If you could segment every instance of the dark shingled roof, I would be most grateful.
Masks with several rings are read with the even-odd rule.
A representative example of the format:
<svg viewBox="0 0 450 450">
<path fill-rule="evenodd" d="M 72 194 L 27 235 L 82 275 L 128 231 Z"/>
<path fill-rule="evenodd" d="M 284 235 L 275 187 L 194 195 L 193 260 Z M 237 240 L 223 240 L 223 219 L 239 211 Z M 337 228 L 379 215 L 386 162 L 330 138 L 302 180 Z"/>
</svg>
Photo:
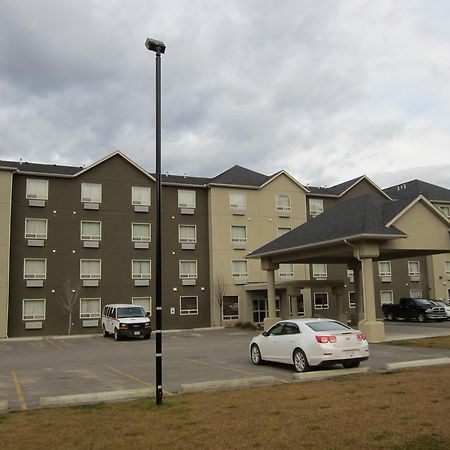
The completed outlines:
<svg viewBox="0 0 450 450">
<path fill-rule="evenodd" d="M 408 182 L 403 183 L 384 189 L 384 190 L 391 198 L 400 199 L 412 199 L 421 194 L 430 201 L 437 202 L 450 202 L 450 190 L 439 186 L 416 179 Z"/>
<path fill-rule="evenodd" d="M 165 174 L 161 174 L 161 183 L 167 183 L 182 184 L 200 186 L 206 186 L 209 182 L 211 178 L 199 177 L 184 176 Z M 151 175 L 156 179 L 156 173 Z"/>
<path fill-rule="evenodd" d="M 392 226 L 386 228 L 386 224 L 408 205 L 410 200 L 393 202 L 372 194 L 356 197 L 347 200 L 267 244 L 251 253 L 249 256 L 256 256 L 271 252 L 281 251 L 303 246 L 368 234 L 386 236 L 390 235 L 405 236 L 403 232 Z"/>
<path fill-rule="evenodd" d="M 229 169 L 215 177 L 210 180 L 210 184 L 238 185 L 243 186 L 250 186 L 259 187 L 269 180 L 270 176 L 265 175 L 245 168 L 237 165 Z"/>
<path fill-rule="evenodd" d="M 84 169 L 81 167 L 67 166 L 44 164 L 32 163 L 24 162 L 8 161 L 0 160 L 0 166 L 7 167 L 14 167 L 20 172 L 38 173 L 58 175 L 73 175 L 79 172 Z"/>
<path fill-rule="evenodd" d="M 341 195 L 348 189 L 364 177 L 362 176 L 355 178 L 333 186 L 329 187 L 308 186 L 309 191 L 313 194 L 317 194 L 337 196 Z"/>
</svg>

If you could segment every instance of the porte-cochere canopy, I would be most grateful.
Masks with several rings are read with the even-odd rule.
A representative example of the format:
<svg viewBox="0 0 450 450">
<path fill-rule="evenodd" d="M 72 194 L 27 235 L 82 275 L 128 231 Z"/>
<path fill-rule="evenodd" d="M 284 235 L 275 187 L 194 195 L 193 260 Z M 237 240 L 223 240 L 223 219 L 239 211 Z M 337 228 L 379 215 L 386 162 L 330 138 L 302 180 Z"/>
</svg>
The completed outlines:
<svg viewBox="0 0 450 450">
<path fill-rule="evenodd" d="M 450 252 L 450 221 L 421 194 L 415 198 L 394 201 L 370 194 L 347 200 L 298 227 L 250 253 L 246 258 L 261 259 L 263 269 L 267 270 L 268 283 L 269 322 L 275 320 L 275 297 L 274 272 L 280 263 L 315 263 L 346 264 L 361 272 L 355 275 L 355 282 L 358 280 L 364 308 L 364 318 L 358 326 L 365 331 L 370 341 L 384 341 L 384 323 L 376 320 L 373 272 L 373 261 L 388 260 Z"/>
</svg>

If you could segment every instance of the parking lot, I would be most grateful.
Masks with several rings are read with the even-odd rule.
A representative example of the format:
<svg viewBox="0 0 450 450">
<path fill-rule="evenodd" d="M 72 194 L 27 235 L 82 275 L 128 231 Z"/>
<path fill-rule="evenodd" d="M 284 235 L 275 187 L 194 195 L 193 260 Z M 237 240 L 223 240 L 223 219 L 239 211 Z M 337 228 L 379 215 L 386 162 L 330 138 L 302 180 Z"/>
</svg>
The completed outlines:
<svg viewBox="0 0 450 450">
<path fill-rule="evenodd" d="M 99 335 L 84 337 L 52 337 L 32 340 L 16 339 L 0 341 L 0 402 L 6 399 L 10 410 L 23 410 L 39 406 L 42 397 L 118 391 L 141 388 L 155 388 L 155 342 L 154 337 L 149 341 L 138 340 L 116 341 Z M 163 341 L 163 388 L 166 396 L 180 392 L 183 384 L 272 376 L 276 382 L 284 383 L 292 381 L 294 373 L 293 367 L 276 364 L 254 366 L 249 359 L 248 346 L 251 339 L 258 332 L 236 329 L 207 329 L 164 333 Z M 384 370 L 385 363 L 416 360 L 448 356 L 448 350 L 396 347 L 384 344 L 370 344 L 370 359 L 360 365 L 374 371 Z M 386 324 L 387 338 L 414 337 L 450 334 L 450 323 L 432 323 L 420 324 L 397 322 Z"/>
</svg>

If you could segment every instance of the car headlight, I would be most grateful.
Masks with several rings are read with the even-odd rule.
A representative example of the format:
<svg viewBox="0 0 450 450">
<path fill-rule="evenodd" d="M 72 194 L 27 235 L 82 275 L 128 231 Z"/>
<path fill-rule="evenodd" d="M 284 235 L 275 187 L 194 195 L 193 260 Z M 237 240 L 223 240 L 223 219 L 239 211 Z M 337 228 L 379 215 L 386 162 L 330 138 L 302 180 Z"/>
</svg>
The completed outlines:
<svg viewBox="0 0 450 450">
<path fill-rule="evenodd" d="M 431 313 L 432 311 L 432 309 L 426 309 L 425 312 L 427 313 Z"/>
<path fill-rule="evenodd" d="M 120 323 L 119 326 L 120 329 L 128 329 L 128 324 L 122 323 Z"/>
</svg>

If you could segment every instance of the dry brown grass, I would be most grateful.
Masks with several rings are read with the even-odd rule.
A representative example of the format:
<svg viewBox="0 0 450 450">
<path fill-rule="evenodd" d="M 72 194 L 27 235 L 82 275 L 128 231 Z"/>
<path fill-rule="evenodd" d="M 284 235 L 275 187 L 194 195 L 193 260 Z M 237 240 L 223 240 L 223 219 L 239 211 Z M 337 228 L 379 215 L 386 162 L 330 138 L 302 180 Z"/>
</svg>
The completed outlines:
<svg viewBox="0 0 450 450">
<path fill-rule="evenodd" d="M 153 400 L 10 413 L 0 417 L 0 449 L 14 449 L 104 449 L 118 448 L 151 449 L 266 449 L 270 448 L 337 449 L 343 448 L 417 450 L 450 449 L 450 367 L 434 367 L 395 373 L 359 375 L 305 383 L 296 383 L 226 392 L 186 394 L 165 398 L 162 406 L 156 407 Z"/>
<path fill-rule="evenodd" d="M 418 339 L 406 340 L 392 341 L 388 344 L 394 345 L 415 347 L 438 348 L 450 349 L 450 336 L 439 336 L 441 337 L 422 338 Z"/>
</svg>

